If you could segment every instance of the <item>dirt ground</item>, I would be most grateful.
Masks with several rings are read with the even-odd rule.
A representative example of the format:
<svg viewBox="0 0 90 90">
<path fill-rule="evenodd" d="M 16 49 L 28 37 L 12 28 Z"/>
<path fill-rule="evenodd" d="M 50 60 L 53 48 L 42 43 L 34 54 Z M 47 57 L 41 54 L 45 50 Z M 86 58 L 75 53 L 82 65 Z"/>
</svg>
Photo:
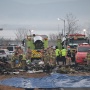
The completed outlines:
<svg viewBox="0 0 90 90">
<path fill-rule="evenodd" d="M 27 77 L 36 77 L 34 78 L 39 77 L 43 77 L 49 75 L 45 73 L 38 73 L 34 74 L 36 73 L 32 74 L 23 72 L 19 72 L 21 73 L 17 75 L 12 74 L 8 75 L 0 75 L 0 80 L 8 79 L 9 78 L 14 77 L 18 77 L 22 76 Z M 8 86 L 0 85 L 0 90 L 24 90 L 26 89 L 12 87 Z M 34 89 L 37 90 L 39 89 Z"/>
</svg>

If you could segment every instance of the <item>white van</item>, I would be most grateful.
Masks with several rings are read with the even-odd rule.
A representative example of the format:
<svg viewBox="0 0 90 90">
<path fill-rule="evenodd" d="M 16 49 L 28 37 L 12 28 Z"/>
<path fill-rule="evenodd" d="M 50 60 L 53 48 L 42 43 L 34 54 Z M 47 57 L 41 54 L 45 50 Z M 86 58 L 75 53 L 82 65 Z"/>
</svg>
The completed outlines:
<svg viewBox="0 0 90 90">
<path fill-rule="evenodd" d="M 7 46 L 7 48 L 11 54 L 13 54 L 15 50 L 15 47 L 17 46 L 13 45 L 15 46 L 11 45 L 9 46 Z"/>
</svg>

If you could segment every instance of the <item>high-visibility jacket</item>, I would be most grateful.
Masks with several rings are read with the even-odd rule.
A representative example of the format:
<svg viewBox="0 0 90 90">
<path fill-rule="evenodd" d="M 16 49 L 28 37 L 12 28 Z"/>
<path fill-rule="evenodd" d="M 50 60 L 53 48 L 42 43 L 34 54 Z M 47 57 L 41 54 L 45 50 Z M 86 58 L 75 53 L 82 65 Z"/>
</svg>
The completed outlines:
<svg viewBox="0 0 90 90">
<path fill-rule="evenodd" d="M 66 56 L 67 52 L 67 50 L 66 49 L 62 49 L 61 52 L 62 56 Z"/>
<path fill-rule="evenodd" d="M 22 60 L 26 60 L 26 55 L 24 54 L 23 53 L 22 57 L 23 55 Z"/>
<path fill-rule="evenodd" d="M 60 50 L 58 49 L 55 50 L 56 56 L 59 56 L 60 54 Z"/>
</svg>

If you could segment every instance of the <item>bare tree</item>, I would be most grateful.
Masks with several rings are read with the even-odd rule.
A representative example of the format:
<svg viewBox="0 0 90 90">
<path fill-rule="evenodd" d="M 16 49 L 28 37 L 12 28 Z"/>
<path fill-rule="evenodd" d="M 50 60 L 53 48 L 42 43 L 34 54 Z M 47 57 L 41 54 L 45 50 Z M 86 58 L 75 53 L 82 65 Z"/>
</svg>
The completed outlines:
<svg viewBox="0 0 90 90">
<path fill-rule="evenodd" d="M 15 39 L 19 40 L 23 40 L 25 37 L 26 39 L 26 37 L 28 34 L 28 30 L 24 29 L 20 29 L 16 30 L 16 33 L 15 34 L 17 38 Z"/>
<path fill-rule="evenodd" d="M 53 34 L 49 34 L 49 37 L 50 41 L 54 41 L 57 40 L 57 36 L 59 35 L 55 34 L 51 33 Z"/>
<path fill-rule="evenodd" d="M 2 48 L 6 48 L 6 46 L 10 44 L 11 40 L 12 39 L 6 39 L 2 37 L 1 39 L 0 37 L 0 45 Z"/>
<path fill-rule="evenodd" d="M 70 13 L 66 15 L 67 27 L 66 28 L 67 34 L 72 34 L 76 32 L 77 32 L 78 28 L 77 21 L 79 20 L 74 16 L 72 16 L 74 15 Z"/>
</svg>

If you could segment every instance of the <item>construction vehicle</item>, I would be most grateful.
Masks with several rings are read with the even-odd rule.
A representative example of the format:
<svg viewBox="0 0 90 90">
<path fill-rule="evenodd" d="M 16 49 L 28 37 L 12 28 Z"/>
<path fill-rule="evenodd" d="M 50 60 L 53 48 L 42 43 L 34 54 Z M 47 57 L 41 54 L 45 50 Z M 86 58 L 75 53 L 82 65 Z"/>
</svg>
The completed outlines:
<svg viewBox="0 0 90 90">
<path fill-rule="evenodd" d="M 76 49 L 78 45 L 78 44 L 83 43 L 89 43 L 89 41 L 85 34 L 81 34 L 75 33 L 77 34 L 69 34 L 66 38 L 66 44 L 67 48 L 69 45 L 71 50 L 76 50 Z"/>
<path fill-rule="evenodd" d="M 28 51 L 28 47 L 31 51 L 31 56 L 30 54 L 31 61 L 35 59 L 39 59 L 38 60 L 42 59 L 43 55 L 43 50 L 47 48 L 48 46 L 48 36 L 46 35 L 38 35 L 32 34 L 34 35 L 30 35 L 26 37 L 28 38 L 24 39 L 25 43 L 23 41 L 23 44 L 25 44 L 26 53 Z"/>
</svg>

